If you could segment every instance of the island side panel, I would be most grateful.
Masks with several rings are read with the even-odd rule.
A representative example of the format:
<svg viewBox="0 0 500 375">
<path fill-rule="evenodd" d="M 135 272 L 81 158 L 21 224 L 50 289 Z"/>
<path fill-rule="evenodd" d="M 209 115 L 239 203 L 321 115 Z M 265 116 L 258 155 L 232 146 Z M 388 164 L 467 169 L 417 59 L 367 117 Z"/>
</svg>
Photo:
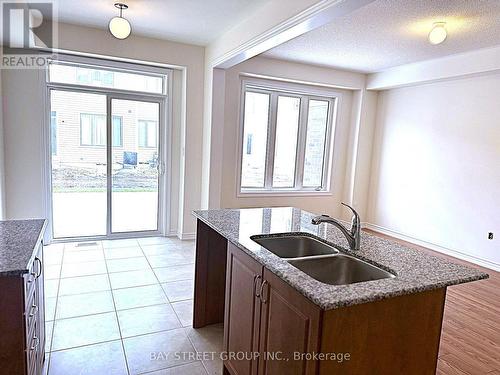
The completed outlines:
<svg viewBox="0 0 500 375">
<path fill-rule="evenodd" d="M 222 236 L 201 221 L 197 220 L 196 252 L 195 271 L 194 305 L 193 314 L 193 328 L 200 328 L 211 324 L 222 323 L 224 320 L 224 308 L 226 276 L 227 239 Z"/>
<path fill-rule="evenodd" d="M 320 374 L 389 374 L 428 375 L 435 374 L 437 363 L 446 292 L 446 288 L 434 290 L 386 299 L 379 301 L 352 306 L 329 311 L 324 314 L 321 353 L 350 353 L 349 361 L 337 362 L 332 360 L 320 361 Z"/>
<path fill-rule="evenodd" d="M 26 356 L 25 345 L 26 340 L 25 323 L 25 313 L 24 282 L 22 276 L 2 276 L 0 280 L 0 356 L 1 374 L 25 374 L 29 371 L 26 367 Z"/>
</svg>

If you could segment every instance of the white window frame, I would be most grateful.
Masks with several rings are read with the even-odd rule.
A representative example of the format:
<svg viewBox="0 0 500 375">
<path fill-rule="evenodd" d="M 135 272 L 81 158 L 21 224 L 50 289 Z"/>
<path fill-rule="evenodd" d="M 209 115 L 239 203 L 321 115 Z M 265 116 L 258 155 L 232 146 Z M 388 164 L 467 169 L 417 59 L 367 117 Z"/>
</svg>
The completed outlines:
<svg viewBox="0 0 500 375">
<path fill-rule="evenodd" d="M 236 176 L 237 182 L 237 197 L 261 197 L 266 195 L 273 196 L 332 195 L 332 176 L 334 135 L 338 117 L 338 111 L 342 98 L 342 94 L 327 88 L 263 79 L 245 77 L 241 79 L 239 122 L 239 143 L 237 159 L 238 163 Z M 247 91 L 270 94 L 270 101 L 268 123 L 268 138 L 264 182 L 264 188 L 242 187 L 242 167 L 244 146 L 244 131 L 245 95 Z M 277 122 L 277 104 L 279 95 L 302 98 L 300 105 L 294 187 L 272 187 L 274 164 L 275 137 Z M 329 105 L 324 155 L 321 187 L 302 187 L 303 181 L 304 164 L 307 129 L 307 121 L 309 100 L 329 101 Z"/>
</svg>

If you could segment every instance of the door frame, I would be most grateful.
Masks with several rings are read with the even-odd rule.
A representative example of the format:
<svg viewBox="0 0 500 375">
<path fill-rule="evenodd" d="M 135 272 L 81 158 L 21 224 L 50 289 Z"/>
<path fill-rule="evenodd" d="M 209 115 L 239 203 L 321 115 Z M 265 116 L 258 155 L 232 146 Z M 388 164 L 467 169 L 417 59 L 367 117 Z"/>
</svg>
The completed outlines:
<svg viewBox="0 0 500 375">
<path fill-rule="evenodd" d="M 44 182 L 45 216 L 49 218 L 47 228 L 46 241 L 50 243 L 112 239 L 145 237 L 150 236 L 166 235 L 170 224 L 171 190 L 171 171 L 172 149 L 171 145 L 172 121 L 172 81 L 173 73 L 171 69 L 144 66 L 105 60 L 69 56 L 65 58 L 60 57 L 57 61 L 100 67 L 107 69 L 118 69 L 147 74 L 154 72 L 162 74 L 166 76 L 165 84 L 167 89 L 165 94 L 154 94 L 96 87 L 48 82 L 48 67 L 45 73 L 45 106 L 44 127 L 43 131 L 44 173 Z M 106 235 L 102 235 L 54 238 L 53 229 L 52 174 L 52 163 L 51 140 L 52 131 L 50 127 L 51 105 L 51 94 L 52 90 L 100 94 L 106 96 L 106 116 L 107 140 L 111 140 L 111 99 L 154 102 L 159 103 L 159 120 L 158 149 L 162 172 L 158 178 L 158 208 L 157 217 L 158 229 L 153 231 L 140 231 L 111 233 L 111 207 L 112 203 L 110 199 L 111 192 L 110 188 L 111 178 L 110 170 L 113 166 L 110 164 L 112 148 L 112 142 L 106 144 L 107 174 L 107 202 Z"/>
</svg>

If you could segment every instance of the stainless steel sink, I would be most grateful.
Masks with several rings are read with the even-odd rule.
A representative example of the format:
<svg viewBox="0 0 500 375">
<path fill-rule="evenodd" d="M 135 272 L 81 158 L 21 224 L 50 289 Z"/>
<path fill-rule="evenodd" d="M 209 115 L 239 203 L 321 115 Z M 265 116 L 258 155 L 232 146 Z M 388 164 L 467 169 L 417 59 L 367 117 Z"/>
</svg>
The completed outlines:
<svg viewBox="0 0 500 375">
<path fill-rule="evenodd" d="M 264 237 L 252 236 L 251 239 L 278 256 L 282 258 L 294 258 L 336 254 L 339 252 L 335 248 L 308 236 L 298 235 L 294 235 L 292 236 L 282 236 Z"/>
<path fill-rule="evenodd" d="M 350 284 L 388 278 L 396 277 L 389 272 L 356 258 L 347 255 L 339 254 L 333 256 L 329 256 L 318 258 L 308 258 L 289 260 L 289 263 L 315 279 L 326 284 L 338 285 Z"/>
</svg>

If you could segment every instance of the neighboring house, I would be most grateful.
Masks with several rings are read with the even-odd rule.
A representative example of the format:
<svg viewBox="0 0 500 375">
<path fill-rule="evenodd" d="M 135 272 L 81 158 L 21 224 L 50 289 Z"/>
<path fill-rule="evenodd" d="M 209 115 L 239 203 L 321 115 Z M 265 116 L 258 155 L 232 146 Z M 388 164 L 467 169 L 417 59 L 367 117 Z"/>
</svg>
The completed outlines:
<svg viewBox="0 0 500 375">
<path fill-rule="evenodd" d="M 51 99 L 51 121 L 52 157 L 54 166 L 74 166 L 78 165 L 90 167 L 94 164 L 106 164 L 106 99 L 104 95 L 67 91 L 52 92 Z M 114 163 L 123 164 L 124 152 L 138 152 L 137 158 L 139 163 L 147 163 L 153 160 L 156 156 L 158 140 L 158 104 L 137 102 L 125 100 L 113 100 L 112 119 L 112 159 Z M 117 168 L 116 164 L 113 168 Z"/>
</svg>

